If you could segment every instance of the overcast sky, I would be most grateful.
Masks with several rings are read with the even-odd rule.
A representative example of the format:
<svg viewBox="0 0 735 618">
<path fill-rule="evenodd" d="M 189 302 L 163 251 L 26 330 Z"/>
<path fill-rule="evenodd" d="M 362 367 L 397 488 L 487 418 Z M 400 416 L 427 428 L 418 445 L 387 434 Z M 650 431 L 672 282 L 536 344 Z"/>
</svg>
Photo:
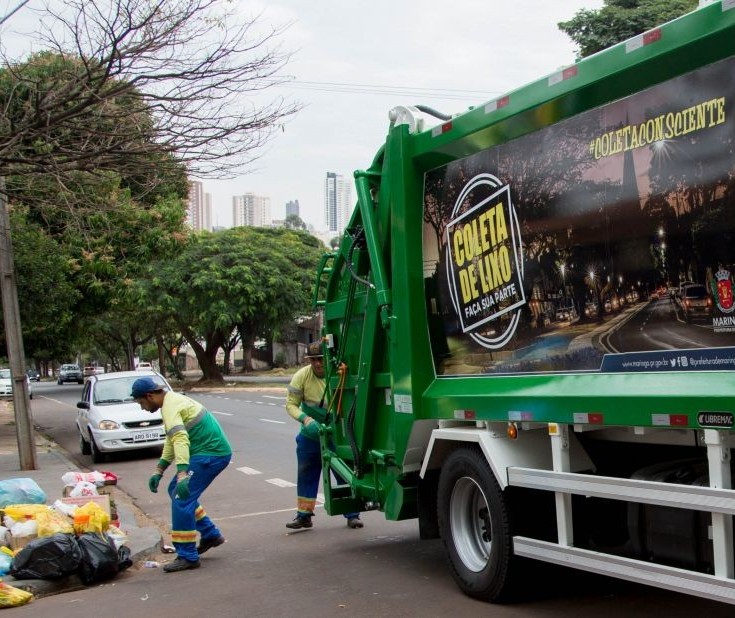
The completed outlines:
<svg viewBox="0 0 735 618">
<path fill-rule="evenodd" d="M 279 0 L 262 3 L 262 21 L 277 23 L 293 22 L 283 41 L 295 54 L 286 71 L 295 81 L 286 93 L 306 106 L 269 145 L 253 171 L 234 181 L 204 181 L 205 190 L 213 195 L 214 219 L 224 226 L 231 225 L 231 196 L 248 191 L 271 198 L 272 217 L 283 218 L 286 201 L 299 199 L 302 218 L 319 229 L 323 229 L 323 186 L 327 170 L 352 177 L 353 170 L 367 168 L 384 140 L 389 126 L 388 113 L 393 106 L 423 104 L 447 113 L 457 113 L 549 74 L 574 61 L 574 45 L 555 25 L 570 18 L 581 8 L 599 9 L 603 0 L 459 0 L 440 2 L 433 0 L 374 0 L 368 3 L 349 0 Z M 259 4 L 242 2 L 243 7 Z"/>
<path fill-rule="evenodd" d="M 235 6 L 248 14 L 261 12 L 261 24 L 292 24 L 282 38 L 283 48 L 295 53 L 284 74 L 293 77 L 289 86 L 276 92 L 305 106 L 268 145 L 252 170 L 235 180 L 222 181 L 204 180 L 204 189 L 213 196 L 213 224 L 228 227 L 232 224 L 231 196 L 251 192 L 271 198 L 272 218 L 283 218 L 286 201 L 299 199 L 302 219 L 323 230 L 323 190 L 325 174 L 329 171 L 351 176 L 354 170 L 367 168 L 387 135 L 389 110 L 396 105 L 423 104 L 452 115 L 542 77 L 574 61 L 574 47 L 569 38 L 558 30 L 556 23 L 570 19 L 580 8 L 599 9 L 603 0 L 459 0 L 439 2 L 435 0 L 373 0 L 369 3 L 352 0 L 276 0 L 271 2 L 236 0 Z M 0 0 L 0 16 L 18 4 L 18 0 Z"/>
</svg>

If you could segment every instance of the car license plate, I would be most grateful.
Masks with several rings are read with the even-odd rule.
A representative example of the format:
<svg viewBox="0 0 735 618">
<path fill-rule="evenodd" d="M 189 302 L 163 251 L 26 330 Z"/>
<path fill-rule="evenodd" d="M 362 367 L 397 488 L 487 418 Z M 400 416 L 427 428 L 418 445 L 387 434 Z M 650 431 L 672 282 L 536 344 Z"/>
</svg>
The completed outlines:
<svg viewBox="0 0 735 618">
<path fill-rule="evenodd" d="M 145 431 L 135 432 L 132 434 L 133 442 L 141 442 L 146 441 L 159 440 L 161 436 L 160 432 L 156 430 L 157 431 Z"/>
</svg>

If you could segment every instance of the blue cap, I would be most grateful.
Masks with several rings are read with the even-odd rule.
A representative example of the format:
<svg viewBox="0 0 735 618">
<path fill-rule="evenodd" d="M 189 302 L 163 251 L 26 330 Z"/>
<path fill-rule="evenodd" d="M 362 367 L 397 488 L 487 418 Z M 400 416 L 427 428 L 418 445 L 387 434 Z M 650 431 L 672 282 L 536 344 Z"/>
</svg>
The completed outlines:
<svg viewBox="0 0 735 618">
<path fill-rule="evenodd" d="M 135 380 L 132 386 L 131 396 L 136 399 L 142 398 L 146 393 L 162 390 L 166 387 L 162 384 L 158 383 L 151 377 L 142 377 Z"/>
</svg>

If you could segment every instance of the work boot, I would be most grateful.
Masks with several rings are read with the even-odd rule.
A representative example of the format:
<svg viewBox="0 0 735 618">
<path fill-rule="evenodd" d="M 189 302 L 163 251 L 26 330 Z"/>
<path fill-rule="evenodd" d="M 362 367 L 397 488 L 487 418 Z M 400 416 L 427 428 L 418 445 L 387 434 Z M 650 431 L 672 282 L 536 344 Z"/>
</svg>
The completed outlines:
<svg viewBox="0 0 735 618">
<path fill-rule="evenodd" d="M 221 534 L 220 536 L 206 539 L 201 539 L 197 549 L 198 554 L 200 555 L 212 548 L 218 547 L 226 542 L 225 538 Z"/>
<path fill-rule="evenodd" d="M 358 518 L 360 517 L 354 517 L 347 519 L 347 527 L 351 528 L 352 529 L 362 528 L 363 526 L 363 522 Z"/>
<path fill-rule="evenodd" d="M 286 524 L 286 528 L 297 530 L 295 529 L 311 528 L 313 525 L 310 514 L 306 516 L 298 515 L 292 521 Z"/>
<path fill-rule="evenodd" d="M 172 562 L 164 565 L 163 570 L 165 572 L 174 572 L 186 570 L 200 568 L 200 560 L 191 561 L 181 558 L 177 558 Z"/>
</svg>

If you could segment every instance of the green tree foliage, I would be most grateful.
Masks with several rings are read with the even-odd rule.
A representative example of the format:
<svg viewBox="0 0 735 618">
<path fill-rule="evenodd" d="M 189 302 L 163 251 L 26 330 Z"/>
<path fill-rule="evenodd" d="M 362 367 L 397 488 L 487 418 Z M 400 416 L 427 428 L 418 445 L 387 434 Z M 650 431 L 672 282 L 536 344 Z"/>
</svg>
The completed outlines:
<svg viewBox="0 0 735 618">
<path fill-rule="evenodd" d="M 578 58 L 586 57 L 664 23 L 691 11 L 697 7 L 699 0 L 605 0 L 603 8 L 596 10 L 580 9 L 571 20 L 557 24 L 560 30 L 569 36 L 578 47 Z"/>
<path fill-rule="evenodd" d="M 308 312 L 311 305 L 315 269 L 323 250 L 319 240 L 299 230 L 241 227 L 214 233 L 205 232 L 193 235 L 174 257 L 151 265 L 148 278 L 140 283 L 149 305 L 154 307 L 162 318 L 169 317 L 175 320 L 196 354 L 205 380 L 220 380 L 222 376 L 215 362 L 217 351 L 225 345 L 234 329 L 238 329 L 245 347 L 250 346 L 259 335 L 273 330 L 285 321 Z"/>
<path fill-rule="evenodd" d="M 284 227 L 292 229 L 306 230 L 307 228 L 305 222 L 301 219 L 299 215 L 293 214 L 289 214 L 284 221 Z"/>
<path fill-rule="evenodd" d="M 218 177 L 248 164 L 278 127 L 301 106 L 276 97 L 269 101 L 262 92 L 280 82 L 278 74 L 290 56 L 280 50 L 275 39 L 285 30 L 279 26 L 260 30 L 255 19 L 244 18 L 229 0 L 183 0 L 172 3 L 148 3 L 135 0 L 66 0 L 64 10 L 41 9 L 32 47 L 43 50 L 29 57 L 10 58 L 7 47 L 0 48 L 0 178 L 4 178 L 10 204 L 27 206 L 27 221 L 37 224 L 58 244 L 58 252 L 68 260 L 70 280 L 78 290 L 75 320 L 86 327 L 95 321 L 85 319 L 126 302 L 131 283 L 143 266 L 170 253 L 182 236 L 183 200 L 188 193 L 187 172 L 202 177 Z M 257 103 L 242 105 L 243 97 L 258 91 Z M 3 27 L 12 30 L 14 16 Z"/>
<path fill-rule="evenodd" d="M 71 345 L 76 337 L 78 324 L 75 318 L 75 309 L 82 295 L 70 282 L 72 267 L 67 257 L 60 251 L 57 243 L 46 235 L 38 225 L 26 221 L 23 209 L 11 213 L 12 239 L 16 256 L 18 297 L 23 327 L 23 337 L 28 356 L 38 361 L 64 358 L 71 353 Z M 2 356 L 8 355 L 4 349 L 5 338 L 4 333 L 1 339 L 3 347 Z"/>
<path fill-rule="evenodd" d="M 108 332 L 96 318 L 111 309 L 120 309 L 122 320 L 126 314 L 127 296 L 134 278 L 151 260 L 170 253 L 183 235 L 184 201 L 188 191 L 185 168 L 170 155 L 158 152 L 149 145 L 150 152 L 144 152 L 150 139 L 151 113 L 129 110 L 127 97 L 121 96 L 106 103 L 103 110 L 92 107 L 68 126 L 60 123 L 42 135 L 23 133 L 14 142 L 14 163 L 6 169 L 12 174 L 6 178 L 9 199 L 19 214 L 13 217 L 13 228 L 26 225 L 45 236 L 45 246 L 54 246 L 53 255 L 63 258 L 66 268 L 67 303 L 52 322 L 56 341 L 72 349 L 83 332 L 104 338 L 109 333 L 120 335 L 119 328 Z M 22 126 L 28 114 L 50 93 L 65 92 L 83 69 L 83 62 L 42 52 L 22 64 L 0 70 L 0 96 L 6 104 L 2 120 L 10 126 Z M 128 135 L 141 151 L 134 159 L 124 160 L 114 169 L 91 168 L 65 169 L 65 152 L 81 152 L 86 145 L 93 153 L 100 145 L 94 143 L 89 134 L 103 135 L 128 124 Z M 45 294 L 29 294 L 19 288 L 24 324 L 26 313 L 43 316 Z M 133 344 L 122 346 L 119 351 L 131 367 L 134 343 L 154 337 L 151 331 L 141 335 L 136 328 L 124 337 Z M 51 354 L 54 346 L 24 336 L 26 353 L 31 356 Z M 34 254 L 26 253 L 16 257 L 20 285 L 27 285 L 29 280 L 19 277 L 25 271 L 37 271 L 34 264 L 24 264 Z M 69 357 L 70 349 L 58 350 L 59 358 Z M 67 313 L 73 316 L 74 320 L 64 320 Z M 23 334 L 31 334 L 26 326 Z M 54 289 L 63 289 L 58 282 Z M 99 332 L 90 332 L 99 326 Z"/>
</svg>

